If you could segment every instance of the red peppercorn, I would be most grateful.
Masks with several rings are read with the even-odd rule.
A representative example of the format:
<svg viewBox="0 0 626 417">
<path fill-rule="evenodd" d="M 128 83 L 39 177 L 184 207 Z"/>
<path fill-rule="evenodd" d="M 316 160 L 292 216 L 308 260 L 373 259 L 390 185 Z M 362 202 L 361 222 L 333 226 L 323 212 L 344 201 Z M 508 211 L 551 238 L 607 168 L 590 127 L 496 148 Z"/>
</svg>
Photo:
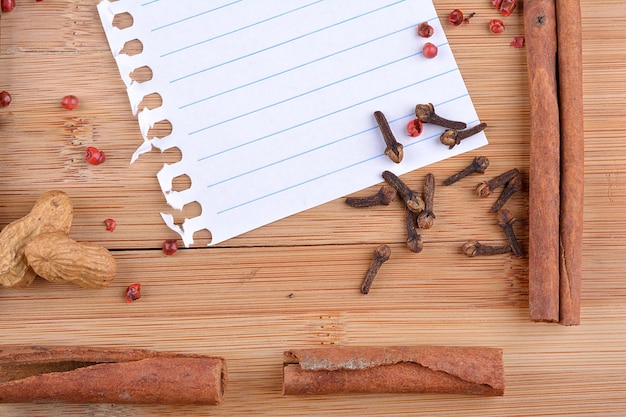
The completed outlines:
<svg viewBox="0 0 626 417">
<path fill-rule="evenodd" d="M 502 0 L 502 1 L 499 7 L 500 12 L 504 17 L 511 15 L 514 10 L 516 7 L 516 0 Z"/>
<path fill-rule="evenodd" d="M 66 109 L 71 110 L 75 109 L 78 105 L 79 100 L 76 96 L 72 95 L 68 95 L 63 98 L 61 102 L 61 106 Z"/>
<path fill-rule="evenodd" d="M 1 3 L 1 8 L 3 12 L 10 12 L 14 9 L 15 5 L 15 0 L 1 0 L 0 5 Z"/>
<path fill-rule="evenodd" d="M 455 26 L 458 26 L 462 24 L 464 20 L 463 12 L 462 11 L 458 9 L 454 9 L 449 15 L 449 23 Z"/>
<path fill-rule="evenodd" d="M 428 38 L 434 35 L 434 29 L 428 22 L 424 22 L 420 24 L 419 24 L 417 32 L 420 37 Z"/>
<path fill-rule="evenodd" d="M 98 165 L 102 163 L 106 160 L 106 156 L 104 152 L 101 151 L 94 147 L 87 147 L 85 151 L 85 158 L 88 163 L 94 165 Z"/>
<path fill-rule="evenodd" d="M 426 42 L 423 47 L 422 53 L 424 57 L 428 58 L 432 58 L 436 57 L 438 53 L 438 49 L 437 46 L 429 42 Z"/>
<path fill-rule="evenodd" d="M 0 93 L 0 107 L 5 107 L 9 105 L 11 103 L 12 99 L 11 95 L 7 91 L 3 91 L 1 92 Z"/>
<path fill-rule="evenodd" d="M 415 119 L 410 121 L 407 125 L 407 131 L 408 135 L 412 137 L 416 137 L 420 135 L 422 133 L 423 129 L 423 124 L 419 119 Z"/>
<path fill-rule="evenodd" d="M 108 218 L 104 220 L 104 223 L 107 231 L 113 232 L 115 230 L 116 226 L 116 222 L 115 220 L 111 218 Z"/>
<path fill-rule="evenodd" d="M 525 42 L 525 38 L 521 36 L 516 36 L 512 42 L 510 44 L 511 47 L 520 48 L 521 48 L 524 46 Z"/>
<path fill-rule="evenodd" d="M 162 249 L 165 255 L 173 255 L 178 249 L 177 241 L 175 240 L 167 240 L 162 244 Z"/>
<path fill-rule="evenodd" d="M 489 27 L 492 32 L 497 34 L 505 31 L 505 26 L 503 22 L 501 20 L 497 19 L 491 19 L 489 23 Z"/>
<path fill-rule="evenodd" d="M 140 283 L 136 283 L 127 287 L 125 295 L 125 299 L 127 303 L 132 303 L 132 302 L 141 298 L 140 289 L 141 289 L 141 285 Z"/>
<path fill-rule="evenodd" d="M 497 9 L 499 9 L 501 6 L 503 0 L 492 0 L 492 5 Z"/>
</svg>

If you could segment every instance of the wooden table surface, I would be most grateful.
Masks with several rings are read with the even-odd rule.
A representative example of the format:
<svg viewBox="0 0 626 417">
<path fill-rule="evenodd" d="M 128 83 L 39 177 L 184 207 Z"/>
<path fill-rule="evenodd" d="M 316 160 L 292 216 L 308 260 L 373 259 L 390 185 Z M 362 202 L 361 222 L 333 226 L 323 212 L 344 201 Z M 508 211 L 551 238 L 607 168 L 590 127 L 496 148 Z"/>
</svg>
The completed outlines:
<svg viewBox="0 0 626 417">
<path fill-rule="evenodd" d="M 199 416 L 203 415 L 420 416 L 451 415 L 477 416 L 624 415 L 626 408 L 626 284 L 624 262 L 626 243 L 626 31 L 626 2 L 582 0 L 584 55 L 585 204 L 582 324 L 576 328 L 528 321 L 527 259 L 504 255 L 487 258 L 467 258 L 459 248 L 469 238 L 498 244 L 504 238 L 489 209 L 494 200 L 477 200 L 472 191 L 481 178 L 475 176 L 449 187 L 438 186 L 436 194 L 436 225 L 423 233 L 424 251 L 414 255 L 404 247 L 405 233 L 401 205 L 362 210 L 350 209 L 339 199 L 208 248 L 209 234 L 199 236 L 194 246 L 165 257 L 161 249 L 162 241 L 179 237 L 163 224 L 159 212 L 168 209 L 155 177 L 163 163 L 177 161 L 177 152 L 151 152 L 130 165 L 130 157 L 142 139 L 96 12 L 97 0 L 17 0 L 17 8 L 1 17 L 0 89 L 12 92 L 13 103 L 0 111 L 0 227 L 26 214 L 41 193 L 55 188 L 69 193 L 75 207 L 71 238 L 98 243 L 112 250 L 120 270 L 111 287 L 94 291 L 38 279 L 27 290 L 0 289 L 0 342 L 8 344 L 52 344 L 142 348 L 225 356 L 229 365 L 229 382 L 225 403 L 218 407 L 55 404 L 0 404 L 0 415 Z M 505 396 L 495 398 L 427 394 L 282 397 L 282 351 L 297 347 L 418 344 L 503 347 L 507 382 Z M 525 50 L 508 46 L 514 35 L 524 34 L 520 10 L 505 19 L 506 33 L 496 36 L 487 30 L 488 20 L 499 17 L 489 0 L 435 0 L 441 19 L 455 8 L 477 12 L 470 24 L 445 29 L 480 118 L 488 124 L 489 146 L 407 174 L 404 179 L 418 188 L 429 171 L 440 181 L 481 154 L 492 160 L 485 178 L 517 166 L 528 177 L 528 102 Z M 377 244 L 388 243 L 394 252 L 366 297 L 358 293 L 361 280 Z M 525 190 L 509 202 L 522 243 L 527 246 L 527 194 Z M 99 166 L 85 164 L 84 147 L 92 145 L 107 151 L 107 162 Z M 130 305 L 123 300 L 126 286 L 136 282 L 142 283 L 142 298 Z M 65 94 L 76 94 L 82 102 L 71 112 L 58 105 Z M 118 227 L 113 233 L 104 230 L 103 219 L 115 217 Z M 198 214 L 198 206 L 176 216 L 176 221 Z M 378 187 L 358 193 L 368 195 Z"/>
</svg>

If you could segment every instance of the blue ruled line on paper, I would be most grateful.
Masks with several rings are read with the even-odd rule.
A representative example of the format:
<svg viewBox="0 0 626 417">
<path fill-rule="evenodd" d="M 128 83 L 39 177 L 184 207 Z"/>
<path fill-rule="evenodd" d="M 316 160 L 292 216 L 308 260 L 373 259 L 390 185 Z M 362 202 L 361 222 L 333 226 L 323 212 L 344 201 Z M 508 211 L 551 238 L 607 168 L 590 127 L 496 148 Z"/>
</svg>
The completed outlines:
<svg viewBox="0 0 626 417">
<path fill-rule="evenodd" d="M 303 9 L 319 3 L 326 0 L 318 0 L 313 2 L 268 18 L 259 21 L 249 25 L 232 30 L 228 32 L 223 33 L 217 36 L 198 42 L 194 43 L 160 55 L 160 59 L 170 55 L 204 44 L 223 37 L 228 36 L 233 34 L 255 26 L 289 14 Z"/>
<path fill-rule="evenodd" d="M 241 2 L 243 0 L 237 0 L 230 3 L 202 12 L 198 13 L 170 23 L 151 29 L 151 33 L 157 31 L 167 27 L 173 26 L 177 24 L 185 22 L 192 19 L 224 8 L 237 3 Z"/>
<path fill-rule="evenodd" d="M 207 101 L 225 94 L 233 92 L 243 88 L 248 87 L 290 72 L 296 70 L 301 69 L 307 66 L 341 54 L 358 48 L 370 44 L 374 42 L 407 30 L 414 30 L 415 25 L 411 25 L 383 35 L 352 46 L 348 48 L 329 54 L 296 66 L 248 83 L 230 89 L 186 104 L 179 107 L 180 110 L 199 103 Z"/>
<path fill-rule="evenodd" d="M 276 135 L 281 134 L 286 132 L 323 119 L 358 106 L 378 99 L 414 86 L 434 79 L 458 70 L 458 67 L 456 67 L 444 72 L 439 73 L 433 76 L 387 92 L 383 94 L 355 103 L 348 106 L 323 115 L 272 133 L 229 148 L 216 153 L 198 158 L 198 162 L 201 162 L 224 153 L 258 142 Z"/>
<path fill-rule="evenodd" d="M 400 58 L 370 69 L 333 82 L 302 93 L 274 103 L 265 106 L 246 113 L 241 114 L 234 117 L 196 130 L 189 133 L 189 135 L 193 135 L 220 125 L 226 123 L 230 122 L 273 107 L 307 95 L 352 79 L 372 72 L 416 56 L 420 53 L 413 53 L 413 54 Z"/>
<path fill-rule="evenodd" d="M 169 83 L 175 83 L 182 80 L 214 69 L 255 55 L 266 52 L 269 50 L 276 48 L 306 37 L 315 34 L 360 18 L 404 2 L 405 0 L 400 0 L 381 7 L 341 21 L 326 26 L 304 34 L 286 40 L 277 44 L 272 45 L 262 49 L 213 66 L 184 75 L 169 81 Z"/>
</svg>

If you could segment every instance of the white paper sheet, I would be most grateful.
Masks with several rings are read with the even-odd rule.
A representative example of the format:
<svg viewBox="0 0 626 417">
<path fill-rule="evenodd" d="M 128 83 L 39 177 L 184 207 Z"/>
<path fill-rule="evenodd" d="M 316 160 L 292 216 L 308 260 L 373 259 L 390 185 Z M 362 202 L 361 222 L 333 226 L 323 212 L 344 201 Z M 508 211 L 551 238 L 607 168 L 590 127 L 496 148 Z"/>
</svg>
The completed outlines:
<svg viewBox="0 0 626 417">
<path fill-rule="evenodd" d="M 174 224 L 172 214 L 162 213 L 164 221 L 179 233 L 186 247 L 192 243 L 195 231 L 209 229 L 213 245 L 277 220 L 381 182 L 381 172 L 388 169 L 399 175 L 487 144 L 484 133 L 467 139 L 451 150 L 440 144 L 438 137 L 443 129 L 429 124 L 418 138 L 407 137 L 405 126 L 413 117 L 415 104 L 432 102 L 439 114 L 474 125 L 479 121 L 431 0 L 145 0 L 103 1 L 98 6 L 101 20 L 135 114 L 143 96 L 156 92 L 162 96 L 162 107 L 139 111 L 138 118 L 144 140 L 132 160 L 153 146 L 162 150 L 178 146 L 182 155 L 182 161 L 164 166 L 157 176 L 168 203 L 176 210 L 193 201 L 202 205 L 201 216 L 185 220 L 182 225 Z M 385 147 L 372 113 L 377 110 L 384 112 L 397 138 L 404 146 L 404 161 L 396 165 L 383 154 Z M 150 126 L 167 119 L 173 127 L 170 135 L 160 139 L 146 137 Z M 151 67 L 153 79 L 142 83 L 132 82 L 130 72 L 142 66 Z M 134 25 L 121 31 L 112 25 L 116 13 L 130 12 Z M 126 42 L 137 38 L 144 44 L 142 53 L 132 56 L 119 53 Z M 436 29 L 433 37 L 427 40 L 416 36 L 417 24 L 427 21 Z M 185 174 L 192 180 L 189 190 L 172 191 L 172 179 Z M 420 52 L 426 40 L 438 45 L 439 53 L 435 59 L 424 58 Z"/>
</svg>

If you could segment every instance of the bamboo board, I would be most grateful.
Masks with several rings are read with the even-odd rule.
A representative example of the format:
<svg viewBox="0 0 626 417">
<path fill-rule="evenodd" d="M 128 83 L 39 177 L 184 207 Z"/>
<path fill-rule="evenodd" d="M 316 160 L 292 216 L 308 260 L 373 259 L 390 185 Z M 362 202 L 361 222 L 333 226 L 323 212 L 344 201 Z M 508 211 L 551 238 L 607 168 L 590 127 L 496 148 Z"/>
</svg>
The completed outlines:
<svg viewBox="0 0 626 417">
<path fill-rule="evenodd" d="M 150 153 L 131 166 L 128 160 L 142 139 L 98 19 L 95 0 L 45 0 L 41 2 L 18 1 L 16 9 L 0 18 L 0 89 L 12 92 L 14 103 L 0 111 L 0 226 L 25 215 L 40 194 L 53 188 L 67 191 L 75 205 L 72 239 L 101 243 L 115 253 L 120 273 L 109 289 L 87 290 L 38 280 L 26 290 L 0 289 L 0 343 L 59 344 L 128 347 L 219 355 L 227 358 L 230 378 L 225 403 L 218 407 L 188 407 L 44 404 L 0 405 L 0 415 L 233 416 L 249 415 L 470 416 L 623 415 L 626 405 L 626 284 L 622 257 L 626 246 L 626 194 L 622 180 L 626 170 L 626 65 L 625 35 L 626 3 L 582 1 L 585 86 L 585 211 L 582 325 L 570 328 L 528 321 L 527 259 L 505 255 L 484 259 L 464 257 L 458 248 L 469 238 L 498 244 L 504 239 L 489 209 L 494 200 L 478 200 L 472 191 L 481 178 L 475 177 L 436 191 L 436 225 L 423 233 L 425 250 L 416 256 L 404 248 L 403 212 L 399 205 L 365 210 L 349 209 L 340 199 L 261 228 L 211 248 L 205 247 L 211 236 L 199 236 L 193 247 L 165 257 L 160 248 L 162 241 L 178 237 L 162 223 L 159 212 L 167 208 L 154 176 L 164 162 L 176 161 L 176 152 Z M 393 395 L 289 397 L 281 396 L 281 357 L 284 349 L 325 345 L 369 345 L 430 344 L 503 347 L 508 388 L 501 399 L 442 395 Z M 442 20 L 453 8 L 477 12 L 469 25 L 448 28 L 446 32 L 481 120 L 488 122 L 488 147 L 411 173 L 403 178 L 417 189 L 428 171 L 440 181 L 482 153 L 491 159 L 486 178 L 514 167 L 528 174 L 528 101 L 524 50 L 508 47 L 513 36 L 523 34 L 520 11 L 505 19 L 506 33 L 496 36 L 487 30 L 488 19 L 499 17 L 488 0 L 434 1 Z M 368 296 L 357 291 L 374 247 L 382 242 L 392 245 L 392 259 L 382 268 Z M 523 191 L 507 205 L 519 221 L 516 226 L 523 244 L 527 244 L 527 191 Z M 83 148 L 91 144 L 107 151 L 107 163 L 96 168 L 83 162 Z M 123 300 L 124 288 L 133 282 L 142 282 L 142 299 L 130 305 Z M 76 94 L 82 102 L 75 111 L 65 111 L 58 103 L 65 94 Z M 106 232 L 101 221 L 111 216 L 119 223 L 115 233 Z M 195 215 L 184 211 L 177 220 Z"/>
</svg>

